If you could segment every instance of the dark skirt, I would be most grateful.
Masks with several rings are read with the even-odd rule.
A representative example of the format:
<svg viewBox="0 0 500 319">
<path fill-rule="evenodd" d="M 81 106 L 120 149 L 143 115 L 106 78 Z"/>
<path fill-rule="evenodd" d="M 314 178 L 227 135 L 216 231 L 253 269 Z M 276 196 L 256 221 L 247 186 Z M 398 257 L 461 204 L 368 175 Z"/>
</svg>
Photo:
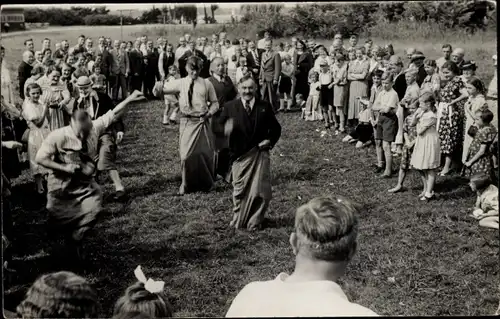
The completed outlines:
<svg viewBox="0 0 500 319">
<path fill-rule="evenodd" d="M 292 84 L 291 78 L 286 76 L 282 76 L 279 85 L 279 93 L 284 94 L 291 94 Z"/>
<path fill-rule="evenodd" d="M 329 106 L 333 106 L 333 88 L 331 89 L 328 88 L 329 85 L 321 85 L 320 92 L 320 105 L 321 105 L 323 109 L 327 110 Z"/>
</svg>

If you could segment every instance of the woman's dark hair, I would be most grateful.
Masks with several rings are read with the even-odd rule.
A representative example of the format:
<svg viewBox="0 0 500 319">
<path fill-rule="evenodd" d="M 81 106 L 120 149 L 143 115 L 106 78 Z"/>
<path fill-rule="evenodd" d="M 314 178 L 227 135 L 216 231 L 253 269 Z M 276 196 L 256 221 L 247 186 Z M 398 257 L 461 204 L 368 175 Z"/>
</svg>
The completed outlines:
<svg viewBox="0 0 500 319">
<path fill-rule="evenodd" d="M 60 73 L 61 73 L 61 72 L 60 68 L 54 65 L 51 65 L 47 67 L 46 74 L 47 76 L 53 72 L 56 71 Z"/>
<path fill-rule="evenodd" d="M 299 43 L 302 44 L 303 49 L 305 50 L 307 47 L 304 41 L 303 40 L 299 40 L 298 39 L 297 44 Z"/>
<path fill-rule="evenodd" d="M 456 75 L 460 74 L 460 70 L 456 63 L 452 61 L 447 61 L 442 65 L 441 69 L 446 69 L 453 73 L 455 75 Z"/>
<path fill-rule="evenodd" d="M 31 83 L 27 85 L 26 92 L 29 97 L 30 92 L 35 89 L 40 89 L 41 91 L 41 88 L 39 84 L 37 83 Z"/>
<path fill-rule="evenodd" d="M 484 94 L 486 89 L 484 83 L 477 77 L 472 77 L 469 82 L 470 84 L 476 88 L 479 93 Z"/>
<path fill-rule="evenodd" d="M 470 182 L 475 185 L 477 190 L 481 192 L 485 190 L 487 188 L 493 183 L 491 177 L 486 174 L 482 173 L 481 173 L 473 175 L 470 179 Z"/>
<path fill-rule="evenodd" d="M 377 69 L 373 72 L 373 76 L 371 77 L 375 77 L 382 78 L 382 77 L 384 73 L 384 71 L 379 69 Z"/>
<path fill-rule="evenodd" d="M 165 318 L 172 317 L 173 312 L 170 304 L 168 301 L 167 297 L 163 291 L 159 293 L 152 293 L 146 290 L 144 284 L 140 282 L 137 282 L 127 288 L 124 295 L 117 300 L 114 309 L 114 314 L 115 316 L 121 313 L 140 312 L 155 318 Z"/>
<path fill-rule="evenodd" d="M 492 121 L 494 117 L 494 114 L 488 109 L 482 109 L 480 117 L 481 119 L 484 124 L 490 124 Z"/>
<path fill-rule="evenodd" d="M 395 54 L 394 49 L 392 44 L 387 44 L 385 47 L 386 53 L 391 56 Z"/>
</svg>

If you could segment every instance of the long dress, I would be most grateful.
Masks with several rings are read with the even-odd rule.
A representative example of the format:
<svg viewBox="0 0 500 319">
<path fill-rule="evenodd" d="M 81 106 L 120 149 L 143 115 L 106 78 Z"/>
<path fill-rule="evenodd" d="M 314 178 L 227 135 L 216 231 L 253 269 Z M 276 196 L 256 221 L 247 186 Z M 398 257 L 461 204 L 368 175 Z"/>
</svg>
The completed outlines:
<svg viewBox="0 0 500 319">
<path fill-rule="evenodd" d="M 333 81 L 338 83 L 334 85 L 333 100 L 333 104 L 336 109 L 336 114 L 339 115 L 339 109 L 343 110 L 345 115 L 347 103 L 346 105 L 348 91 L 347 72 L 348 65 L 349 64 L 345 63 L 339 68 L 335 63 L 332 67 L 332 73 Z"/>
<path fill-rule="evenodd" d="M 59 107 L 56 105 L 63 101 L 69 102 L 71 97 L 70 93 L 67 88 L 65 84 L 61 82 L 55 85 L 42 85 L 47 83 L 42 82 L 41 85 L 42 89 L 41 103 L 45 103 L 49 105 L 49 119 L 50 127 L 51 131 L 65 126 L 69 124 L 67 121 L 69 119 L 65 113 L 69 113 L 66 105 Z M 52 104 L 55 107 L 51 107 Z"/>
<path fill-rule="evenodd" d="M 414 168 L 420 170 L 426 170 L 439 168 L 440 162 L 440 145 L 439 136 L 436 129 L 437 117 L 435 113 L 428 111 L 421 116 L 417 123 L 417 132 L 425 129 L 425 132 L 421 135 L 417 135 L 410 164 Z"/>
<path fill-rule="evenodd" d="M 438 111 L 438 129 L 441 145 L 441 153 L 450 156 L 462 151 L 461 150 L 464 132 L 464 105 L 465 101 L 461 101 L 449 107 L 448 114 L 445 115 Z M 448 103 L 457 98 L 461 95 L 461 91 L 464 87 L 464 83 L 460 77 L 456 76 L 445 85 L 440 91 L 440 104 L 444 103 Z"/>
<path fill-rule="evenodd" d="M 44 174 L 48 171 L 36 163 L 35 158 L 38 151 L 44 140 L 50 132 L 49 122 L 44 111 L 44 105 L 40 103 L 35 103 L 28 99 L 26 99 L 23 105 L 22 116 L 28 122 L 28 126 L 30 130 L 28 140 L 28 154 L 30 166 L 33 175 Z M 34 122 L 39 122 L 43 120 L 42 124 L 40 125 L 35 124 Z"/>
<path fill-rule="evenodd" d="M 366 76 L 361 80 L 351 80 L 349 88 L 349 97 L 347 117 L 349 120 L 358 118 L 360 110 L 360 108 L 357 97 L 368 97 L 368 84 L 366 78 L 368 76 L 369 66 L 370 66 L 369 61 L 363 60 L 354 60 L 349 63 L 348 73 L 348 77 L 354 75 L 360 75 L 364 74 Z"/>
<path fill-rule="evenodd" d="M 490 125 L 484 127 L 479 129 L 470 146 L 467 161 L 473 158 L 479 151 L 482 145 L 486 145 L 486 150 L 484 155 L 474 163 L 467 171 L 469 176 L 472 176 L 476 174 L 485 174 L 491 177 L 495 176 L 494 175 L 493 160 L 493 154 L 491 151 L 491 146 L 497 135 L 497 131 L 494 126 Z"/>
<path fill-rule="evenodd" d="M 470 146 L 472 142 L 473 138 L 467 133 L 470 127 L 475 124 L 475 121 L 471 114 L 475 115 L 476 112 L 486 108 L 488 108 L 484 95 L 480 94 L 474 97 L 470 95 L 464 106 L 466 108 L 465 115 L 466 120 L 465 123 L 465 133 L 463 145 L 462 162 L 466 162 Z"/>
</svg>

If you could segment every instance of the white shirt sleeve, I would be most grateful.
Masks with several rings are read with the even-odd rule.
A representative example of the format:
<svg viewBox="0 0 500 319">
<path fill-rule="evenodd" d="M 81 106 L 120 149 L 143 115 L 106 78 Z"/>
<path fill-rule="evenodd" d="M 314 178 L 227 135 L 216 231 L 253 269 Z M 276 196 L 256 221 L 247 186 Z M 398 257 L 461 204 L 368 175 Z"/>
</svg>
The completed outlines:
<svg viewBox="0 0 500 319">
<path fill-rule="evenodd" d="M 113 122 L 115 119 L 115 114 L 113 110 L 110 110 L 105 114 L 93 121 L 93 127 L 99 137 Z"/>
</svg>

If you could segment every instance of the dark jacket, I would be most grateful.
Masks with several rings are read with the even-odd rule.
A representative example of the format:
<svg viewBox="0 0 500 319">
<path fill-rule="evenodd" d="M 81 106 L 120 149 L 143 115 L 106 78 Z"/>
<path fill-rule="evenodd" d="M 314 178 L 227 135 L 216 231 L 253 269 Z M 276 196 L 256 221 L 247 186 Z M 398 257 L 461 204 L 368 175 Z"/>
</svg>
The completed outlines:
<svg viewBox="0 0 500 319">
<path fill-rule="evenodd" d="M 276 118 L 273 110 L 270 104 L 266 101 L 256 100 L 251 113 L 249 115 L 245 110 L 241 99 L 236 99 L 229 102 L 224 105 L 221 113 L 218 118 L 219 123 L 218 127 L 222 129 L 229 118 L 233 119 L 234 123 L 234 128 L 228 139 L 231 161 L 234 161 L 255 147 L 261 142 L 267 139 L 270 140 L 271 148 L 277 143 L 281 135 L 281 126 Z"/>
<path fill-rule="evenodd" d="M 30 78 L 33 67 L 25 62 L 26 61 L 22 61 L 18 69 L 19 90 L 19 91 L 21 99 L 25 100 L 23 99 L 25 98 L 24 94 L 24 86 L 27 79 Z"/>
<path fill-rule="evenodd" d="M 407 86 L 405 74 L 404 73 L 400 73 L 395 79 L 393 84 L 393 88 L 396 92 L 398 95 L 400 101 L 402 100 L 405 94 Z"/>
<path fill-rule="evenodd" d="M 130 73 L 131 76 L 135 76 L 137 73 L 139 77 L 140 75 L 141 77 L 144 72 L 144 65 L 143 56 L 141 52 L 135 49 L 134 49 L 129 52 Z"/>
</svg>

